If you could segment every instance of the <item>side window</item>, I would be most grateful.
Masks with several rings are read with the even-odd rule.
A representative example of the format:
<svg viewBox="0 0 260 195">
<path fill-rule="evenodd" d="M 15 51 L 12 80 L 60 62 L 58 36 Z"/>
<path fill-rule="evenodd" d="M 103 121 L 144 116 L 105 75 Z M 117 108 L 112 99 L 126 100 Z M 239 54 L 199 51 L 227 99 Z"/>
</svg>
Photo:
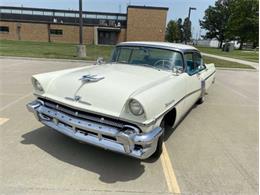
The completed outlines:
<svg viewBox="0 0 260 195">
<path fill-rule="evenodd" d="M 186 53 L 185 55 L 185 59 L 187 66 L 187 70 L 188 74 L 190 74 L 191 75 L 196 73 L 204 69 L 203 60 L 200 54 L 195 52 L 193 53 Z"/>
<path fill-rule="evenodd" d="M 195 53 L 193 54 L 195 66 L 197 69 L 198 70 L 200 71 L 203 67 L 204 65 L 203 60 L 200 54 L 199 53 Z"/>
<path fill-rule="evenodd" d="M 183 69 L 184 68 L 183 63 L 182 55 L 180 53 L 176 52 L 174 52 L 174 53 L 171 60 L 172 60 L 173 63 L 176 68 L 182 68 Z"/>
<path fill-rule="evenodd" d="M 193 74 L 195 71 L 195 66 L 193 60 L 193 54 L 191 53 L 187 53 L 184 55 L 187 66 L 187 70 L 188 74 Z"/>
</svg>

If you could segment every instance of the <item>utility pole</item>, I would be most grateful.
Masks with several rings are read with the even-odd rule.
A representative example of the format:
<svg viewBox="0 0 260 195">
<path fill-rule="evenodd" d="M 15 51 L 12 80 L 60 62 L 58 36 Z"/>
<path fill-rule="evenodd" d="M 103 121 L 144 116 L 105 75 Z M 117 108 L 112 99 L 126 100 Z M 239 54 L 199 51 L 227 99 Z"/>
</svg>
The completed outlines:
<svg viewBox="0 0 260 195">
<path fill-rule="evenodd" d="M 79 45 L 77 47 L 77 56 L 80 57 L 86 57 L 86 48 L 84 44 L 83 46 L 83 25 L 82 10 L 82 0 L 79 0 Z"/>
</svg>

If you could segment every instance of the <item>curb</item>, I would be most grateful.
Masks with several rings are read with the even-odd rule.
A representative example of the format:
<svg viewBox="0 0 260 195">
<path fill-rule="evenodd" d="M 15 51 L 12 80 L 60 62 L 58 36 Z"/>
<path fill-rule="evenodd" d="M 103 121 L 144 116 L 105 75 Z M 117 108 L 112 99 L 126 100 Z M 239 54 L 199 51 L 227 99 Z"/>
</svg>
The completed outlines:
<svg viewBox="0 0 260 195">
<path fill-rule="evenodd" d="M 211 57 L 213 58 L 222 60 L 227 61 L 233 62 L 241 64 L 248 65 L 256 69 L 259 69 L 259 62 L 253 62 L 245 60 L 243 60 L 235 58 L 231 58 L 229 57 L 216 55 L 207 53 L 201 52 L 202 56 Z"/>
<path fill-rule="evenodd" d="M 254 69 L 240 68 L 227 68 L 221 67 L 217 67 L 215 68 L 219 70 L 223 70 L 238 71 L 245 71 L 254 72 L 258 72 L 258 70 L 254 68 Z"/>
<path fill-rule="evenodd" d="M 74 59 L 76 60 L 72 59 L 65 59 L 49 58 L 45 58 L 29 57 L 22 57 L 6 56 L 0 56 L 0 59 L 9 59 L 24 60 L 31 60 L 46 61 L 50 61 L 65 62 L 72 62 L 83 63 L 81 62 L 88 63 L 96 63 L 96 61 L 82 60 L 78 59 L 80 60 Z"/>
</svg>

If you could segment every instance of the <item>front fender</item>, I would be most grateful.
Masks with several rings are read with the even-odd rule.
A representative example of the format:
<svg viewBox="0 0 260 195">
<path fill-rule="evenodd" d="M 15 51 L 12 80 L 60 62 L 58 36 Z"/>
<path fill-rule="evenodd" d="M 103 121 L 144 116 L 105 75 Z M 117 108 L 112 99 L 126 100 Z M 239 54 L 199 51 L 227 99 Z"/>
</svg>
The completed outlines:
<svg viewBox="0 0 260 195">
<path fill-rule="evenodd" d="M 63 75 L 78 69 L 83 69 L 87 67 L 79 67 L 81 68 L 76 68 L 63 70 L 51 72 L 38 74 L 32 76 L 32 78 L 36 79 L 42 86 L 44 90 L 44 92 L 47 92 L 50 85 L 54 80 Z M 36 91 L 33 92 L 37 95 L 45 95 L 43 94 L 38 94 L 38 92 Z"/>
<path fill-rule="evenodd" d="M 121 117 L 129 117 L 130 115 L 132 120 L 144 123 L 145 124 L 150 124 L 152 123 L 158 125 L 161 120 L 166 113 L 176 106 L 178 114 L 182 112 L 182 104 L 181 99 L 185 96 L 186 88 L 186 79 L 187 79 L 185 74 L 181 74 L 177 76 L 174 75 L 168 80 L 148 89 L 144 90 L 140 93 L 136 94 L 133 98 L 140 102 L 144 109 L 146 115 L 138 117 L 136 116 L 132 116 L 125 107 L 125 112 L 121 112 Z"/>
</svg>

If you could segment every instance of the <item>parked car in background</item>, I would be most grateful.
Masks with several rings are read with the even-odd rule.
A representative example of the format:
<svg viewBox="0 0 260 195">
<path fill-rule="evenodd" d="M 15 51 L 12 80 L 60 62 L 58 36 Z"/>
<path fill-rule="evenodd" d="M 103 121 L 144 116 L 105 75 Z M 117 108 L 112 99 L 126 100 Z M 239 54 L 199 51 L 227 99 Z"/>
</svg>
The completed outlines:
<svg viewBox="0 0 260 195">
<path fill-rule="evenodd" d="M 157 42 L 125 42 L 117 45 L 114 50 L 111 61 L 107 63 L 35 75 L 32 78 L 36 100 L 26 105 L 29 109 L 41 123 L 81 142 L 92 144 L 99 147 L 128 155 L 140 159 L 145 159 L 151 156 L 157 157 L 161 154 L 164 137 L 164 133 L 176 125 L 188 110 L 196 103 L 202 103 L 209 88 L 214 81 L 216 72 L 214 64 L 204 64 L 201 54 L 196 48 L 187 45 Z"/>
</svg>

